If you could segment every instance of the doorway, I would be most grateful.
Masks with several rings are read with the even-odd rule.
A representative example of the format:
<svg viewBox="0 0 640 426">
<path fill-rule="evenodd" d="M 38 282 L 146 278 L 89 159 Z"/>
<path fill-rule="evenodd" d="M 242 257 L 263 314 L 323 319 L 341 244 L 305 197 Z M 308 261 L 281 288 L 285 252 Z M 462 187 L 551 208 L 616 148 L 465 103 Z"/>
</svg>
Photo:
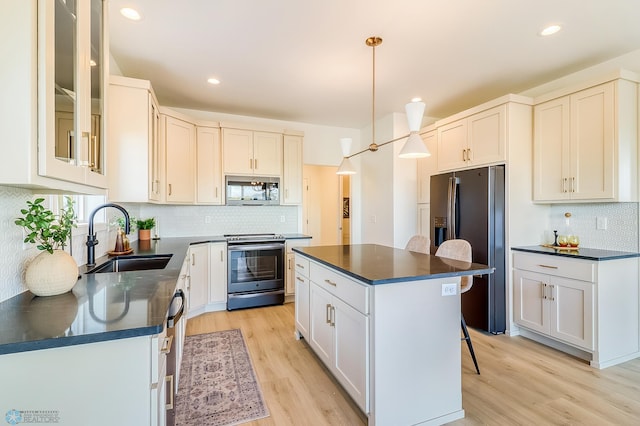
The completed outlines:
<svg viewBox="0 0 640 426">
<path fill-rule="evenodd" d="M 333 166 L 305 165 L 303 167 L 303 233 L 312 236 L 311 245 L 332 245 L 349 244 L 350 238 L 351 211 L 350 180 L 336 174 L 337 167 Z M 345 218 L 344 197 L 349 199 L 348 217 Z M 345 243 L 345 233 L 347 238 Z"/>
</svg>

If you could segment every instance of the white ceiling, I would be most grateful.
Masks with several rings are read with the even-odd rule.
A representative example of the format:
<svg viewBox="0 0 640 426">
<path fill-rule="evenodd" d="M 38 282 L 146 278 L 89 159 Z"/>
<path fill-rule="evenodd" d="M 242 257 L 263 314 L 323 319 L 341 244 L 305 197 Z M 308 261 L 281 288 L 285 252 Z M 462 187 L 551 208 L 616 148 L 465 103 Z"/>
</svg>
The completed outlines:
<svg viewBox="0 0 640 426">
<path fill-rule="evenodd" d="M 403 112 L 404 104 L 417 95 L 427 103 L 426 116 L 443 117 L 507 93 L 517 93 L 565 75 L 640 48 L 640 0 L 248 0 L 110 0 L 110 39 L 112 55 L 125 76 L 150 79 L 161 105 L 359 129 L 371 123 L 372 87 L 372 49 L 364 44 L 367 36 L 378 35 L 385 41 L 376 50 L 376 118 L 392 112 Z M 119 9 L 126 6 L 136 8 L 143 17 L 139 22 L 128 21 L 119 14 Z M 549 23 L 562 23 L 564 30 L 545 39 L 536 34 Z M 217 77 L 222 83 L 214 87 L 205 81 L 210 77 Z"/>
</svg>

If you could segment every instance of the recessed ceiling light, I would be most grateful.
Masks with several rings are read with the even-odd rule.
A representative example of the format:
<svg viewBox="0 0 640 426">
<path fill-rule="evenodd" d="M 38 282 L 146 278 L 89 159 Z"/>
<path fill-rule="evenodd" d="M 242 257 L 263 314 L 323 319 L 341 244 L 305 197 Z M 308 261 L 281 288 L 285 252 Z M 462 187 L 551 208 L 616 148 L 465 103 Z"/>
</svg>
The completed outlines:
<svg viewBox="0 0 640 426">
<path fill-rule="evenodd" d="M 547 27 L 542 30 L 538 33 L 542 36 L 548 36 L 557 33 L 563 28 L 559 25 L 555 24 Z"/>
<path fill-rule="evenodd" d="M 206 81 L 211 84 L 216 85 L 220 84 L 220 81 L 218 79 L 214 78 L 210 78 Z"/>
<path fill-rule="evenodd" d="M 141 19 L 141 17 L 139 13 L 134 9 L 130 8 L 122 8 L 121 10 L 120 8 L 120 13 L 125 17 L 131 20 L 132 20 L 136 21 Z"/>
</svg>

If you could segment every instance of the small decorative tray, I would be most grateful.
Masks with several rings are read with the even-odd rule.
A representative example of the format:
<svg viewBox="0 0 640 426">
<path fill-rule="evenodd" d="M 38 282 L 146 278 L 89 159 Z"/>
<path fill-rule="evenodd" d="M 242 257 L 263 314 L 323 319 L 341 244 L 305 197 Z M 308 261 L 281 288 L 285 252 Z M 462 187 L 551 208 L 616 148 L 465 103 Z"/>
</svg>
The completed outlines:
<svg viewBox="0 0 640 426">
<path fill-rule="evenodd" d="M 576 246 L 555 246 L 551 244 L 541 244 L 541 246 L 558 250 L 563 250 L 578 251 L 580 247 Z"/>
<path fill-rule="evenodd" d="M 124 251 L 120 252 L 112 251 L 108 251 L 107 254 L 109 256 L 114 256 L 125 255 L 133 253 L 133 249 L 129 248 L 131 249 Z"/>
</svg>

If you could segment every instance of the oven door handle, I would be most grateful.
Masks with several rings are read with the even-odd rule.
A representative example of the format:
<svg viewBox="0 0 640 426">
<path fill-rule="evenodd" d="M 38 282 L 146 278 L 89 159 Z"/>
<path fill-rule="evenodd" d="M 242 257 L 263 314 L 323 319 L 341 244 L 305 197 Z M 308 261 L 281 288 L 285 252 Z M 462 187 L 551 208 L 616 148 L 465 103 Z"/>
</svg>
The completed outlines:
<svg viewBox="0 0 640 426">
<path fill-rule="evenodd" d="M 258 244 L 236 245 L 229 245 L 228 248 L 229 251 L 246 251 L 259 250 L 284 249 L 284 244 L 276 243 L 278 244 Z"/>
<path fill-rule="evenodd" d="M 176 323 L 178 322 L 183 314 L 185 305 L 185 295 L 182 289 L 178 289 L 172 299 L 172 303 L 174 298 L 181 297 L 181 304 L 180 308 L 176 314 L 168 317 L 167 322 L 167 328 L 174 328 Z"/>
</svg>

